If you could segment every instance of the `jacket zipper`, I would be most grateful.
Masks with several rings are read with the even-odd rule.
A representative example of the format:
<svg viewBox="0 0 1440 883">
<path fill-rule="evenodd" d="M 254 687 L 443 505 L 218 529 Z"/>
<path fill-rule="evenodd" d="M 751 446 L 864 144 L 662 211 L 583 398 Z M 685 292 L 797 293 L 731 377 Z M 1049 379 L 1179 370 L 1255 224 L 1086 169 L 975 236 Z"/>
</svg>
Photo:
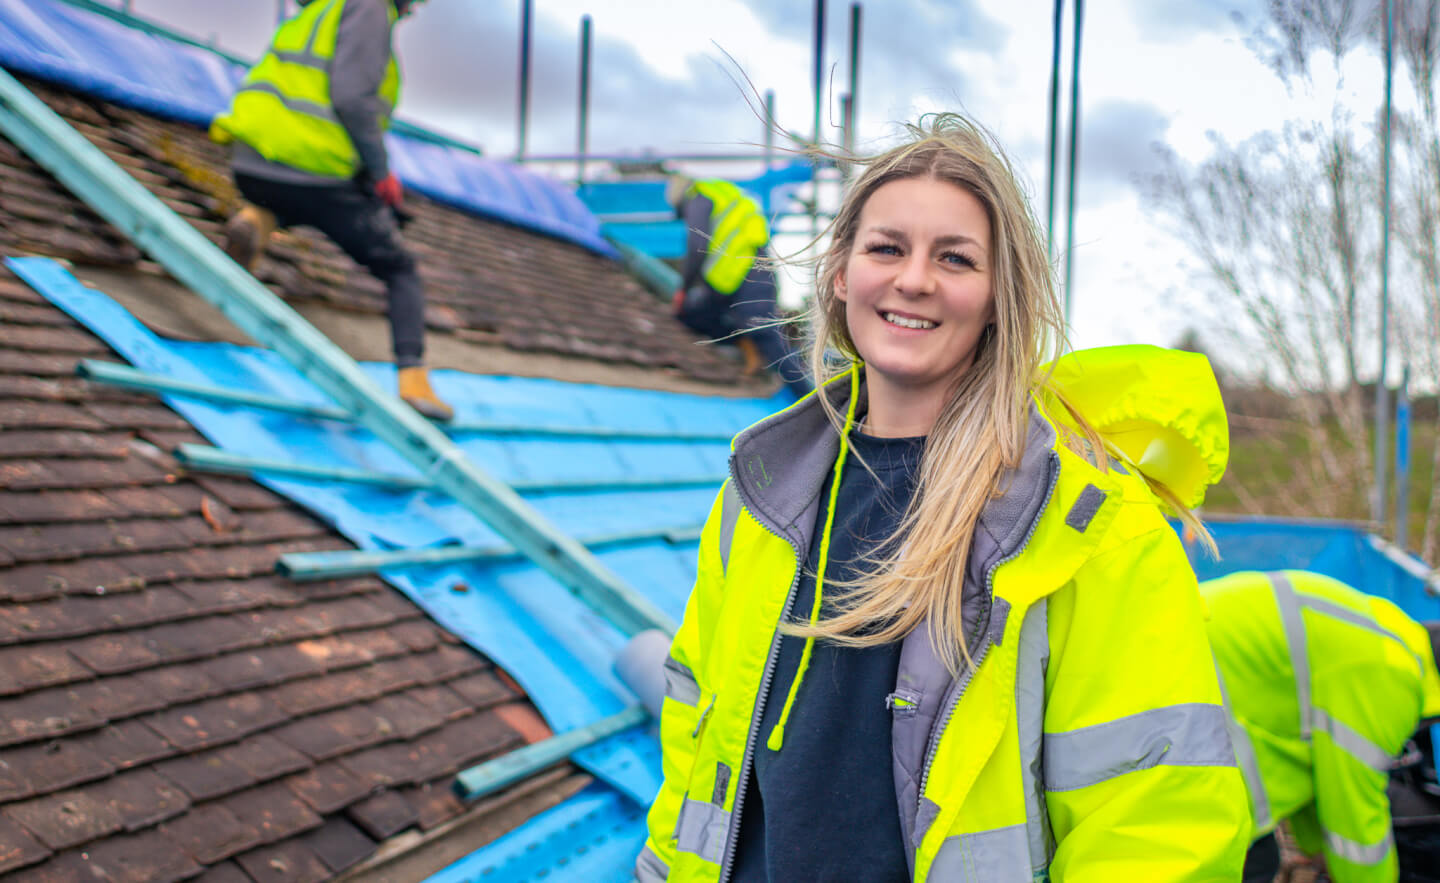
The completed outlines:
<svg viewBox="0 0 1440 883">
<path fill-rule="evenodd" d="M 754 751 L 764 709 L 777 663 L 781 636 L 777 629 L 773 638 L 753 713 L 736 787 L 736 795 L 727 832 L 725 850 L 718 883 L 727 883 L 733 870 L 732 866 L 738 843 L 738 829 Z M 796 562 L 795 574 L 781 616 L 781 622 L 785 621 L 790 615 L 803 568 L 803 559 L 796 544 L 773 529 L 756 515 L 756 521 L 768 532 L 791 545 L 795 552 Z"/>
<path fill-rule="evenodd" d="M 937 724 L 932 730 L 928 741 L 917 800 L 917 813 L 923 800 L 931 766 L 938 747 L 940 736 L 946 727 L 966 689 L 986 657 L 992 642 L 987 640 L 955 689 L 952 690 Z M 1022 541 L 1014 552 L 991 565 L 986 574 L 985 592 L 987 597 L 992 597 L 994 574 L 998 567 L 1017 557 L 1024 551 L 1038 527 L 1039 522 L 1052 497 L 1058 481 L 1059 456 L 1052 450 L 1049 455 L 1050 463 L 1050 477 L 1045 498 Z"/>
</svg>

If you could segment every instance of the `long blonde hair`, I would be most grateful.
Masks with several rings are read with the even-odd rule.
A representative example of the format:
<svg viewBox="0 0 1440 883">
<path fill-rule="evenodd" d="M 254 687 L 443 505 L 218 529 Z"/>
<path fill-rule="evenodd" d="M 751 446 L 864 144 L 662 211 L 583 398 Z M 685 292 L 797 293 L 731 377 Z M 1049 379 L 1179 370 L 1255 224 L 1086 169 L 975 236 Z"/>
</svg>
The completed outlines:
<svg viewBox="0 0 1440 883">
<path fill-rule="evenodd" d="M 1002 478 L 1021 463 L 1033 394 L 1043 390 L 1062 406 L 1098 468 L 1107 468 L 1105 447 L 1097 432 L 1052 389 L 1040 366 L 1059 357 L 1065 342 L 1065 325 L 1044 240 L 1012 166 L 992 135 L 977 123 L 954 113 L 932 114 L 909 126 L 906 142 L 878 156 L 850 161 L 862 167 L 830 227 L 831 242 L 816 264 L 816 294 L 809 318 L 814 338 L 809 361 L 818 386 L 855 366 L 861 358 L 849 333 L 836 284 L 854 245 L 861 211 L 877 189 L 896 180 L 926 178 L 958 186 L 978 199 L 989 217 L 994 325 L 982 335 L 973 364 L 960 374 L 925 443 L 917 489 L 895 533 L 869 561 L 869 571 L 850 581 L 825 581 L 826 588 L 841 588 L 834 614 L 807 625 L 785 624 L 784 632 L 854 646 L 873 646 L 901 639 L 925 621 L 937 653 L 953 673 L 970 660 L 962 619 L 963 587 L 975 528 L 985 505 L 999 493 Z M 844 419 L 826 395 L 816 395 L 845 444 Z M 1189 512 L 1179 505 L 1177 513 L 1201 528 Z M 1169 492 L 1166 503 L 1179 504 Z"/>
</svg>

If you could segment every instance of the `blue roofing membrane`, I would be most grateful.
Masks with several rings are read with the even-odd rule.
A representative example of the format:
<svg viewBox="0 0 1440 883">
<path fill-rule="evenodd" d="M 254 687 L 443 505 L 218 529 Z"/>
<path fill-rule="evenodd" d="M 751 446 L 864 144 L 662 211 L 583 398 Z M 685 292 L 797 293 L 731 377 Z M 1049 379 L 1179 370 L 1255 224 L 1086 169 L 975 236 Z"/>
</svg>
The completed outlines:
<svg viewBox="0 0 1440 883">
<path fill-rule="evenodd" d="M 213 117 L 225 109 L 246 68 L 220 53 L 57 0 L 0 0 L 0 66 L 151 114 L 207 127 Z M 391 131 L 385 138 L 393 169 L 408 187 L 447 205 L 576 243 L 610 257 L 616 253 L 601 235 L 599 221 L 567 187 L 508 162 L 481 157 L 477 152 L 409 127 L 414 135 Z"/>
<path fill-rule="evenodd" d="M 610 671 L 622 636 L 532 564 L 514 561 L 389 569 L 382 575 L 451 631 L 494 659 L 520 682 L 556 731 L 587 725 L 636 701 Z M 575 761 L 599 777 L 595 785 L 430 878 L 438 883 L 564 879 L 592 881 L 627 880 L 644 836 L 644 809 L 660 784 L 658 746 L 652 730 L 638 729 L 621 734 L 575 755 Z M 440 393 L 456 406 L 459 420 L 630 430 L 733 433 L 783 405 L 784 399 L 726 399 L 439 371 L 434 379 Z M 1325 573 L 1395 602 L 1416 619 L 1440 619 L 1440 599 L 1426 590 L 1424 563 L 1385 554 L 1377 540 L 1354 525 L 1260 518 L 1211 522 L 1223 557 L 1217 562 L 1197 552 L 1191 557 L 1201 580 L 1244 569 L 1297 568 Z M 85 287 L 53 260 L 26 258 L 7 261 L 17 274 L 146 372 L 324 405 L 331 403 L 274 353 L 241 346 L 174 342 L 156 336 L 105 294 Z M 725 442 L 497 435 L 466 431 L 455 440 L 475 461 L 505 480 L 683 478 L 724 473 L 729 453 Z M 260 477 L 261 482 L 312 510 L 363 549 L 495 543 L 499 538 L 472 515 L 437 493 Z M 167 396 L 165 400 L 219 447 L 252 456 L 414 474 L 389 448 L 352 424 Z M 715 488 L 526 495 L 534 506 L 572 535 L 698 525 L 708 510 Z M 696 544 L 653 540 L 600 550 L 600 560 L 678 620 L 694 578 Z M 364 365 L 381 383 L 394 383 L 390 365 Z"/>
<path fill-rule="evenodd" d="M 453 633 L 480 649 L 518 680 L 556 732 L 587 725 L 637 702 L 610 670 L 624 637 L 530 561 L 514 560 L 393 568 L 381 574 Z M 781 397 L 733 399 L 436 370 L 433 379 L 439 393 L 456 407 L 458 421 L 655 432 L 732 434 L 787 403 Z M 19 258 L 7 263 L 22 278 L 143 370 L 161 376 L 320 404 L 333 404 L 281 358 L 269 351 L 226 344 L 176 342 L 155 336 L 112 298 L 80 283 L 59 264 L 44 258 Z M 725 441 L 497 434 L 455 432 L 457 444 L 483 468 L 507 482 L 567 480 L 693 479 L 726 474 L 729 449 Z M 494 531 L 442 493 L 260 476 L 258 480 L 315 513 L 364 550 L 503 543 Z M 168 396 L 165 400 L 218 447 L 249 456 L 415 475 L 414 468 L 356 424 Z M 564 531 L 579 536 L 698 526 L 703 522 L 719 485 L 672 489 L 526 493 L 527 501 Z M 695 576 L 696 544 L 655 539 L 601 548 L 596 554 L 604 564 L 679 621 Z M 575 760 L 627 798 L 629 816 L 652 798 L 661 783 L 657 741 L 643 728 L 622 733 L 574 755 Z M 379 383 L 394 386 L 392 365 L 365 364 Z"/>
</svg>

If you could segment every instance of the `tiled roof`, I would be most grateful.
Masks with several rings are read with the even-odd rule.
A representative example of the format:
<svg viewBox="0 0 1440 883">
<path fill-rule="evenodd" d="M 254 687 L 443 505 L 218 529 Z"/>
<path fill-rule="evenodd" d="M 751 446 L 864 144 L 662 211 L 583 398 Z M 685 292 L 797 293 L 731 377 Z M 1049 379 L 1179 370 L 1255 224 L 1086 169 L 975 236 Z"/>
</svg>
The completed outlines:
<svg viewBox="0 0 1440 883">
<path fill-rule="evenodd" d="M 614 261 L 575 244 L 460 212 L 411 192 L 405 204 L 415 215 L 404 235 L 418 257 L 427 293 L 427 323 L 431 334 L 455 334 L 523 352 L 552 353 L 632 366 L 729 386 L 739 379 L 741 365 L 713 347 L 704 346 Z M 202 130 L 30 81 L 26 84 L 69 122 L 214 242 L 221 241 L 223 222 L 239 202 L 228 176 L 226 149 L 210 142 Z M 12 146 L 0 139 L 0 243 L 9 248 L 91 263 L 146 266 L 137 250 Z M 364 313 L 384 314 L 384 287 L 323 237 L 304 228 L 277 233 L 256 269 L 257 277 L 289 301 L 319 301 Z"/>
<path fill-rule="evenodd" d="M 0 269 L 0 662 L 0 876 L 39 880 L 176 880 L 208 872 L 205 880 L 319 880 L 372 855 L 378 843 L 405 829 L 432 830 L 463 811 L 448 788 L 454 772 L 544 735 L 537 713 L 507 676 L 431 622 L 404 596 L 372 577 L 294 585 L 272 574 L 279 553 L 349 547 L 325 526 L 252 481 L 184 475 L 168 452 L 178 443 L 203 441 L 180 417 L 154 400 L 98 387 L 73 376 L 79 358 L 113 359 L 107 347 L 8 273 Z M 104 235 L 102 224 L 71 208 L 63 229 L 86 249 Z M 26 186 L 53 204 L 59 191 L 31 175 Z M 7 152 L 0 163 L 8 195 L 16 164 Z"/>
</svg>

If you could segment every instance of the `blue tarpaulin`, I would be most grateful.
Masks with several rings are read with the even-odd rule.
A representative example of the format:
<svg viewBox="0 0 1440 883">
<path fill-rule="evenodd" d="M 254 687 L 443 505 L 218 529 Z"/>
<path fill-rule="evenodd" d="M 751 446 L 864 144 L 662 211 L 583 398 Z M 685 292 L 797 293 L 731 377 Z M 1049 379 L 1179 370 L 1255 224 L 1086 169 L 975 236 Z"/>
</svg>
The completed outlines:
<svg viewBox="0 0 1440 883">
<path fill-rule="evenodd" d="M 610 670 L 622 635 L 528 560 L 401 567 L 382 574 L 452 632 L 486 654 L 518 680 L 556 731 L 590 724 L 636 701 Z M 648 431 L 733 433 L 783 405 L 782 399 L 734 399 L 436 371 L 433 382 L 463 421 Z M 177 342 L 157 337 L 107 295 L 84 286 L 58 264 L 45 258 L 10 259 L 9 264 L 18 275 L 103 339 L 139 369 L 166 377 L 314 403 L 327 403 L 323 395 L 273 352 L 235 345 Z M 724 441 L 497 435 L 476 432 L 457 433 L 456 443 L 479 465 L 504 481 L 678 479 L 725 475 L 729 448 Z M 260 481 L 316 513 L 363 550 L 503 543 L 486 524 L 441 493 L 261 476 Z M 409 474 L 415 469 L 385 444 L 354 424 L 168 396 L 167 401 L 217 447 L 254 457 Z M 526 494 L 528 502 L 563 531 L 576 536 L 694 527 L 703 522 L 718 486 Z M 696 543 L 656 539 L 606 547 L 596 553 L 601 562 L 679 621 L 695 575 Z M 632 729 L 575 755 L 577 761 L 640 804 L 649 800 L 660 784 L 656 741 L 645 731 Z M 394 384 L 392 365 L 366 364 L 381 386 Z"/>
<path fill-rule="evenodd" d="M 172 38 L 156 28 L 133 27 L 118 12 L 107 15 L 58 0 L 0 0 L 0 67 L 155 115 L 204 127 L 226 107 L 246 67 L 211 49 Z M 393 169 L 407 186 L 444 204 L 573 242 L 610 257 L 617 253 L 601 235 L 599 222 L 574 194 L 562 184 L 505 161 L 483 158 L 475 151 L 410 128 L 410 133 L 393 132 L 385 138 Z"/>
</svg>

